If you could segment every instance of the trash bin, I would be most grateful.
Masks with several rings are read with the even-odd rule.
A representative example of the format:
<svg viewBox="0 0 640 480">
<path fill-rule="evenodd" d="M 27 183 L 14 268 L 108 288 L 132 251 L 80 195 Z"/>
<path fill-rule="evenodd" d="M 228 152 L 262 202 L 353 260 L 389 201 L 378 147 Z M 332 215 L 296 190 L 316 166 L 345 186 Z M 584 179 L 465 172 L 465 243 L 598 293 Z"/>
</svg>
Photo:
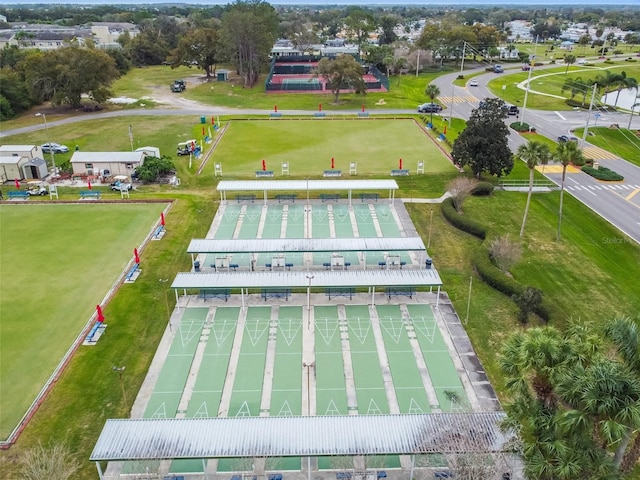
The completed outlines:
<svg viewBox="0 0 640 480">
<path fill-rule="evenodd" d="M 427 258 L 425 262 L 426 265 L 426 269 L 431 269 L 432 267 L 432 260 L 431 258 Z"/>
<path fill-rule="evenodd" d="M 201 116 L 200 121 L 201 124 L 205 124 L 207 123 L 206 118 L 206 116 Z"/>
<path fill-rule="evenodd" d="M 198 261 L 194 261 L 194 271 L 196 272 L 200 272 L 200 262 Z"/>
</svg>

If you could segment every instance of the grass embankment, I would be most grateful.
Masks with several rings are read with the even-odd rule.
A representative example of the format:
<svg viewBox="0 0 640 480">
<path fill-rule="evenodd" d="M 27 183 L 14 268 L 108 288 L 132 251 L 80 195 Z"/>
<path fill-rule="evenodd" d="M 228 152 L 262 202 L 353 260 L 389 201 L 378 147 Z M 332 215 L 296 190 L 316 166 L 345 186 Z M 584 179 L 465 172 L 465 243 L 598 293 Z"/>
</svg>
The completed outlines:
<svg viewBox="0 0 640 480">
<path fill-rule="evenodd" d="M 588 142 L 594 145 L 604 149 L 640 167 L 640 139 L 635 131 L 629 130 L 625 128 L 615 129 L 604 127 L 591 127 L 589 130 Z M 582 138 L 584 132 L 584 128 L 578 128 L 574 133 L 578 138 Z"/>
</svg>

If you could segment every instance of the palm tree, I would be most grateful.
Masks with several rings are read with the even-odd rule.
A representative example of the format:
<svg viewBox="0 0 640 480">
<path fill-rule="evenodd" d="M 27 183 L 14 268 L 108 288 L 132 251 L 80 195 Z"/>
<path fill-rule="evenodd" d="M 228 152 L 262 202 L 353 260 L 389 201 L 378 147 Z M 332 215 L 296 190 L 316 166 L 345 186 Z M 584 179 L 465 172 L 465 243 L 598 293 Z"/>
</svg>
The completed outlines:
<svg viewBox="0 0 640 480">
<path fill-rule="evenodd" d="M 435 99 L 439 96 L 441 92 L 438 86 L 434 84 L 428 84 L 425 90 L 425 94 L 430 98 L 431 102 L 432 103 L 433 103 Z M 430 117 L 430 123 L 433 124 L 433 109 L 430 109 L 431 114 Z"/>
<path fill-rule="evenodd" d="M 626 72 L 622 71 L 619 75 L 617 85 L 617 89 L 618 91 L 614 105 L 617 106 L 618 99 L 621 91 L 626 89 L 630 90 L 634 89 L 638 87 L 638 82 L 635 78 L 626 76 Z"/>
<path fill-rule="evenodd" d="M 557 236 L 557 241 L 560 241 L 561 235 L 562 212 L 563 206 L 563 197 L 567 166 L 571 163 L 583 163 L 584 158 L 582 151 L 579 147 L 577 142 L 570 141 L 568 142 L 561 143 L 556 147 L 555 156 L 556 160 L 562 163 L 563 167 L 562 172 L 559 213 Z"/>
<path fill-rule="evenodd" d="M 638 376 L 640 375 L 640 315 L 636 320 L 629 317 L 619 318 L 605 324 L 603 331 L 604 335 L 615 345 L 617 352 L 628 368 Z M 640 435 L 637 434 L 632 445 L 622 460 L 620 468 L 623 473 L 631 471 L 640 457 Z"/>
<path fill-rule="evenodd" d="M 523 237 L 531 197 L 533 189 L 534 175 L 534 169 L 539 163 L 544 164 L 548 162 L 550 155 L 549 149 L 547 145 L 538 141 L 533 141 L 520 146 L 515 155 L 527 163 L 527 165 L 530 171 L 529 180 L 529 187 L 522 226 L 520 232 L 520 237 Z"/>
<path fill-rule="evenodd" d="M 566 65 L 565 74 L 566 75 L 568 71 L 569 66 L 576 62 L 577 59 L 575 55 L 571 54 L 568 54 L 564 56 L 564 61 Z"/>
</svg>

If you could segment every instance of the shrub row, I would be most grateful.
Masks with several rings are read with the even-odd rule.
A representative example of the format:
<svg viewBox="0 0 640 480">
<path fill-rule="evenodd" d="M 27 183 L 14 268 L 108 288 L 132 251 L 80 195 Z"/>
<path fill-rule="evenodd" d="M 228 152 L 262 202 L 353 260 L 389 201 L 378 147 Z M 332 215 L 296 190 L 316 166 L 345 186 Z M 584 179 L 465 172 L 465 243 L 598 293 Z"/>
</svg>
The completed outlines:
<svg viewBox="0 0 640 480">
<path fill-rule="evenodd" d="M 581 168 L 582 171 L 595 178 L 599 180 L 608 181 L 620 181 L 625 180 L 623 176 L 605 167 L 594 168 L 590 166 L 586 165 Z"/>
<path fill-rule="evenodd" d="M 511 298 L 514 295 L 521 295 L 526 287 L 516 280 L 508 276 L 492 263 L 487 250 L 483 246 L 479 246 L 473 253 L 472 258 L 472 263 L 481 279 L 490 286 Z M 547 324 L 557 312 L 554 306 L 543 297 L 541 303 L 533 311 Z"/>
<path fill-rule="evenodd" d="M 477 183 L 472 189 L 470 193 L 474 196 L 488 196 L 492 194 L 494 189 L 494 185 L 489 182 L 483 181 Z"/>
<path fill-rule="evenodd" d="M 535 132 L 536 130 L 535 128 L 530 126 L 528 123 L 524 122 L 512 122 L 510 125 L 511 128 L 519 132 L 529 132 L 527 131 Z"/>
<path fill-rule="evenodd" d="M 481 224 L 463 216 L 458 214 L 454 206 L 451 198 L 448 198 L 443 201 L 441 209 L 444 216 L 452 225 L 459 229 L 477 237 L 483 240 L 486 238 L 486 230 Z"/>
</svg>

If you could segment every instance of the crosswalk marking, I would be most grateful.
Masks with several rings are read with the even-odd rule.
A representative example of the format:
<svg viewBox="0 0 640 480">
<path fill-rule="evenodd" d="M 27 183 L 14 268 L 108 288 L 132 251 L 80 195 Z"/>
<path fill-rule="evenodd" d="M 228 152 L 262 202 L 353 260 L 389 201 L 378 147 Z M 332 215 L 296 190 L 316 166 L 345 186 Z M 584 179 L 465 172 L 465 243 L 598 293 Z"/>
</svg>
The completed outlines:
<svg viewBox="0 0 640 480">
<path fill-rule="evenodd" d="M 599 147 L 592 146 L 588 146 L 583 149 L 583 153 L 584 157 L 594 160 L 618 160 L 619 157 Z"/>
<path fill-rule="evenodd" d="M 446 96 L 438 97 L 441 103 L 445 104 L 458 103 L 464 103 L 466 102 L 475 103 L 479 102 L 478 98 L 472 95 L 466 96 L 456 96 L 452 97 L 450 96 Z M 453 97 L 453 102 L 451 101 Z"/>
</svg>

